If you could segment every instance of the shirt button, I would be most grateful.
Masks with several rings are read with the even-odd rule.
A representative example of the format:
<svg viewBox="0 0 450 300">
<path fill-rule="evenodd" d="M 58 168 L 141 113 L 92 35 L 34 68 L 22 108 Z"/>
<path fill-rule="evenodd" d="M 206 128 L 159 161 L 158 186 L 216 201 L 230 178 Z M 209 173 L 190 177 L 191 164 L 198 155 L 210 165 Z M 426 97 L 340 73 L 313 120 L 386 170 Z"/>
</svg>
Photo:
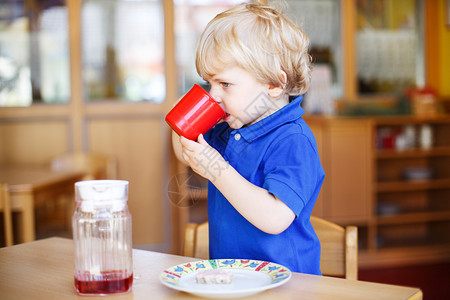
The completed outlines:
<svg viewBox="0 0 450 300">
<path fill-rule="evenodd" d="M 238 133 L 234 135 L 235 140 L 238 141 L 239 141 L 241 137 L 242 136 Z"/>
</svg>

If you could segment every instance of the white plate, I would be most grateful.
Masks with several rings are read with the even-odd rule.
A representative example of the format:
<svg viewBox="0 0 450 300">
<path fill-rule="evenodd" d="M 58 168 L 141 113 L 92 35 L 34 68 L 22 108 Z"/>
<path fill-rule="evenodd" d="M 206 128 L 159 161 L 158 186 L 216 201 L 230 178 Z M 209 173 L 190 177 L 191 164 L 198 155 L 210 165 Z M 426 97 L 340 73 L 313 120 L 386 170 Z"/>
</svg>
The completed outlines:
<svg viewBox="0 0 450 300">
<path fill-rule="evenodd" d="M 229 298 L 242 297 L 258 293 L 265 290 L 277 287 L 287 282 L 291 277 L 291 273 L 289 269 L 281 265 L 267 261 L 236 259 L 216 259 L 191 262 L 173 266 L 161 272 L 160 279 L 163 284 L 171 288 L 203 297 L 216 298 Z M 205 284 L 197 283 L 195 278 L 197 272 L 208 269 L 226 269 L 231 271 L 234 277 L 232 283 L 228 284 Z"/>
</svg>

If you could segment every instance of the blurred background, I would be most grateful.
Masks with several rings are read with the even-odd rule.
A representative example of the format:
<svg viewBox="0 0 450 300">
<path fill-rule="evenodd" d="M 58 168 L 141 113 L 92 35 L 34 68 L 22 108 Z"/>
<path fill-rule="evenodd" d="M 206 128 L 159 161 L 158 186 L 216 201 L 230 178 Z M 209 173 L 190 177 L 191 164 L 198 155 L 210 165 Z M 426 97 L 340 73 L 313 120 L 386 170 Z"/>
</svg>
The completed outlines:
<svg viewBox="0 0 450 300">
<path fill-rule="evenodd" d="M 130 180 L 129 207 L 133 216 L 133 242 L 136 247 L 180 254 L 186 222 L 206 221 L 205 182 L 177 163 L 171 151 L 170 130 L 163 119 L 176 100 L 195 84 L 205 85 L 195 71 L 194 54 L 197 41 L 206 24 L 217 14 L 242 1 L 229 0 L 1 0 L 0 5 L 0 170 L 6 166 L 47 167 L 55 156 L 76 152 L 105 154 L 117 160 L 115 178 Z M 306 120 L 315 133 L 327 177 L 313 214 L 343 225 L 357 225 L 359 230 L 360 266 L 362 271 L 386 267 L 397 268 L 419 265 L 442 265 L 450 260 L 450 107 L 450 0 L 286 0 L 284 10 L 310 37 L 310 52 L 313 58 L 312 86 L 305 97 Z M 70 236 L 70 228 L 49 229 L 50 215 L 36 213 L 36 238 L 52 235 Z"/>
</svg>

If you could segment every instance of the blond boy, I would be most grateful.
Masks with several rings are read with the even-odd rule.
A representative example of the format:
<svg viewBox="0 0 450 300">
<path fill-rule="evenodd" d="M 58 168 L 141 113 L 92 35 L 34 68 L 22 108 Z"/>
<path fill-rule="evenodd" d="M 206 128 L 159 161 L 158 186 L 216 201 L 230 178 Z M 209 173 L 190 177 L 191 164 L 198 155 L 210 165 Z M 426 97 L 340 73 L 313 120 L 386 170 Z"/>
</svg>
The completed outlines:
<svg viewBox="0 0 450 300">
<path fill-rule="evenodd" d="M 208 193 L 208 212 L 210 239 L 210 258 L 258 259 L 279 263 L 297 272 L 320 274 L 320 244 L 309 219 L 324 178 L 314 136 L 302 118 L 304 111 L 301 107 L 302 95 L 307 91 L 310 81 L 310 57 L 308 53 L 308 37 L 300 28 L 273 7 L 256 4 L 241 4 L 216 16 L 207 26 L 199 41 L 196 54 L 196 65 L 199 75 L 209 83 L 211 96 L 220 104 L 227 114 L 226 118 L 203 136 L 199 136 L 197 141 L 191 141 L 181 137 L 175 139 L 174 147 L 178 157 L 199 174 L 209 180 Z"/>
</svg>

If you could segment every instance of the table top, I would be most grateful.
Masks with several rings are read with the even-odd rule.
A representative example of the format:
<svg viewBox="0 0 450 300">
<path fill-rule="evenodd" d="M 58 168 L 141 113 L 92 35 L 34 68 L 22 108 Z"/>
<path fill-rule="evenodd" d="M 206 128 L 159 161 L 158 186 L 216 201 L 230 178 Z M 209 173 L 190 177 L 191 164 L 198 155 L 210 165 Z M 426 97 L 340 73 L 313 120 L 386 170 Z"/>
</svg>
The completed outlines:
<svg viewBox="0 0 450 300">
<path fill-rule="evenodd" d="M 50 185 L 57 184 L 66 181 L 81 180 L 84 175 L 82 172 L 76 171 L 54 171 L 49 168 L 39 167 L 11 166 L 0 166 L 0 182 L 7 183 L 11 192 L 19 192 L 43 189 Z"/>
<path fill-rule="evenodd" d="M 73 240 L 60 238 L 50 238 L 0 249 L 0 295 L 3 300 L 12 299 L 80 299 L 75 290 L 73 274 L 74 265 L 73 248 Z M 330 299 L 334 300 L 343 299 L 422 299 L 421 289 L 415 288 L 358 281 L 297 273 L 293 273 L 291 279 L 283 285 L 243 299 Z M 172 266 L 197 260 L 192 258 L 142 250 L 133 249 L 134 280 L 132 291 L 127 294 L 101 298 L 122 299 L 201 299 L 199 297 L 171 289 L 162 284 L 159 279 L 160 272 Z M 99 300 L 99 296 L 91 298 Z M 82 297 L 86 300 L 91 297 Z"/>
</svg>

